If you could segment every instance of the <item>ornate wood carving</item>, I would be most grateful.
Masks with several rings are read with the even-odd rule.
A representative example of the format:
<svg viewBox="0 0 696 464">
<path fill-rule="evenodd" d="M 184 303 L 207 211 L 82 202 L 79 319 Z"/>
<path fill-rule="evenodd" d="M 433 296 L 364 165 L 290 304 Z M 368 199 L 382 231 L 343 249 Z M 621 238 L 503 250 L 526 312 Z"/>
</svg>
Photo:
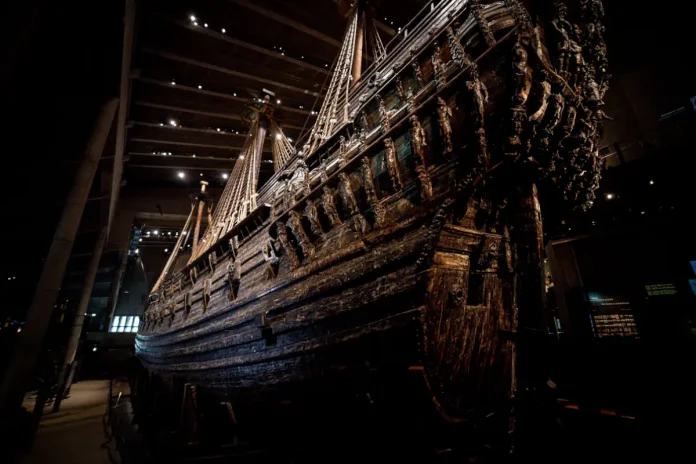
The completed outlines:
<svg viewBox="0 0 696 464">
<path fill-rule="evenodd" d="M 410 119 L 412 124 L 411 134 L 411 144 L 416 160 L 416 171 L 421 187 L 421 199 L 425 201 L 432 198 L 432 183 L 428 172 L 424 147 L 427 145 L 426 133 L 422 127 L 417 116 L 413 115 Z"/>
<path fill-rule="evenodd" d="M 293 270 L 298 268 L 300 264 L 298 257 L 295 250 L 289 240 L 285 224 L 281 221 L 276 221 L 276 227 L 278 239 L 282 246 L 290 262 L 291 266 Z"/>
<path fill-rule="evenodd" d="M 289 214 L 288 226 L 295 236 L 297 241 L 300 246 L 304 256 L 308 259 L 311 259 L 314 255 L 315 249 L 306 233 L 302 224 L 300 212 L 295 211 L 290 211 Z"/>
<path fill-rule="evenodd" d="M 339 162 L 341 166 L 343 166 L 347 160 L 346 159 L 347 148 L 346 145 L 346 140 L 344 136 L 340 136 L 339 141 Z"/>
<path fill-rule="evenodd" d="M 406 93 L 404 89 L 404 86 L 400 76 L 396 78 L 395 89 L 398 97 L 402 103 L 406 103 L 407 102 Z"/>
<path fill-rule="evenodd" d="M 334 194 L 328 186 L 324 186 L 322 195 L 321 200 L 323 209 L 332 227 L 342 224 L 338 211 L 335 205 Z"/>
<path fill-rule="evenodd" d="M 446 70 L 442 60 L 441 54 L 442 54 L 440 46 L 439 45 L 435 47 L 431 60 L 433 68 L 433 74 L 434 80 L 438 89 L 442 88 L 445 83 L 445 78 Z"/>
<path fill-rule="evenodd" d="M 279 260 L 275 252 L 272 240 L 268 240 L 270 241 L 264 245 L 262 249 L 262 253 L 267 266 L 268 272 L 268 276 L 272 279 L 276 277 L 279 264 Z"/>
<path fill-rule="evenodd" d="M 417 59 L 412 62 L 412 67 L 414 71 L 414 76 L 419 86 L 419 88 L 422 88 L 425 84 L 420 65 L 418 59 Z"/>
<path fill-rule="evenodd" d="M 486 19 L 484 18 L 481 6 L 478 0 L 470 0 L 471 4 L 472 15 L 479 28 L 482 35 L 488 47 L 492 47 L 496 42 L 495 38 Z"/>
<path fill-rule="evenodd" d="M 227 279 L 229 287 L 228 299 L 231 301 L 236 299 L 241 281 L 241 267 L 237 260 L 228 264 L 227 271 Z"/>
<path fill-rule="evenodd" d="M 356 199 L 351 187 L 349 178 L 346 173 L 340 173 L 338 177 L 338 194 L 344 209 L 351 218 L 351 225 L 356 231 L 361 233 L 365 232 L 367 225 L 364 218 L 360 213 Z"/>
<path fill-rule="evenodd" d="M 451 53 L 452 59 L 456 65 L 462 68 L 473 65 L 474 63 L 466 52 L 463 46 L 457 36 L 452 27 L 447 27 L 447 35 Z"/>
<path fill-rule="evenodd" d="M 379 201 L 376 191 L 373 178 L 374 178 L 369 159 L 364 156 L 361 160 L 362 185 L 365 192 L 367 202 L 371 206 L 374 213 L 375 221 L 375 226 L 381 226 L 383 222 L 385 213 L 384 208 Z"/>
<path fill-rule="evenodd" d="M 303 212 L 303 216 L 307 219 L 310 225 L 310 229 L 312 233 L 316 236 L 322 236 L 323 232 L 319 219 L 318 215 L 318 211 L 314 201 L 308 198 Z"/>
<path fill-rule="evenodd" d="M 393 140 L 389 138 L 384 139 L 385 149 L 383 160 L 383 167 L 385 164 L 389 176 L 392 182 L 393 190 L 398 191 L 403 188 L 397 155 Z"/>
<path fill-rule="evenodd" d="M 390 126 L 390 120 L 389 113 L 387 109 L 384 101 L 379 94 L 377 97 L 379 108 L 380 124 L 383 132 L 385 133 L 389 131 L 391 127 Z"/>
<path fill-rule="evenodd" d="M 452 115 L 452 111 L 449 107 L 444 99 L 438 96 L 438 109 L 437 107 L 439 132 L 443 146 L 443 154 L 450 154 L 453 152 L 452 139 L 451 141 L 452 134 L 451 119 Z"/>
</svg>

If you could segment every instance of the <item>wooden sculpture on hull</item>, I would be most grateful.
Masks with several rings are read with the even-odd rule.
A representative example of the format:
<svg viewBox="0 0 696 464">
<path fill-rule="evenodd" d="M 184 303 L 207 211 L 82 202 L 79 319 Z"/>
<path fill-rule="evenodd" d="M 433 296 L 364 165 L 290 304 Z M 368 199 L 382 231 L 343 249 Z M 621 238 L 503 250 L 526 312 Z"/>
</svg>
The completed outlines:
<svg viewBox="0 0 696 464">
<path fill-rule="evenodd" d="M 356 78 L 354 61 L 367 25 L 358 1 L 348 15 L 348 29 L 316 124 L 297 152 L 282 134 L 269 101 L 258 107 L 248 140 L 207 228 L 184 269 L 173 272 L 168 265 L 155 288 L 136 340 L 137 353 L 148 370 L 160 379 L 161 387 L 180 392 L 184 382 L 225 398 L 224 403 L 242 410 L 269 389 L 289 392 L 308 381 L 318 393 L 335 375 L 369 376 L 373 388 L 381 387 L 373 372 L 418 372 L 427 397 L 444 420 L 458 422 L 498 409 L 515 395 L 518 380 L 516 344 L 521 327 L 544 329 L 543 246 L 540 195 L 559 195 L 569 207 L 587 208 L 593 201 L 601 170 L 598 148 L 608 78 L 600 0 L 579 0 L 571 18 L 563 1 L 535 2 L 534 19 L 520 0 L 498 2 L 443 0 L 409 27 L 408 36 L 387 45 L 377 61 Z M 272 134 L 276 175 L 257 192 L 262 146 L 268 128 Z"/>
</svg>

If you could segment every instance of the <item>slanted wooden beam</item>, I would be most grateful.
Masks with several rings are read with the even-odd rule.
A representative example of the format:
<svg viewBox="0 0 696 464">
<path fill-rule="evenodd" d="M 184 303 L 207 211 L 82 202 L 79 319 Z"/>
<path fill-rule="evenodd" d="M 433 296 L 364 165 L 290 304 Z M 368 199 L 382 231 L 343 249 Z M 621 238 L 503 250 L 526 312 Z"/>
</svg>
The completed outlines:
<svg viewBox="0 0 696 464">
<path fill-rule="evenodd" d="M 330 70 L 306 62 L 280 53 L 276 50 L 272 50 L 252 44 L 211 29 L 194 25 L 189 22 L 183 21 L 170 20 L 170 22 L 180 27 L 235 45 L 284 61 L 327 75 L 330 74 Z"/>
<path fill-rule="evenodd" d="M 260 5 L 262 2 L 253 2 L 246 0 L 228 0 L 231 2 L 280 23 L 316 38 L 326 43 L 339 48 L 343 45 L 340 41 L 296 21 L 275 12 Z"/>
<path fill-rule="evenodd" d="M 121 187 L 121 180 L 124 160 L 123 155 L 125 150 L 126 136 L 126 122 L 130 100 L 130 76 L 134 38 L 136 8 L 136 4 L 135 0 L 125 0 L 125 10 L 123 44 L 121 68 L 120 99 L 117 120 L 116 142 L 111 189 L 111 196 L 108 213 L 107 228 L 107 240 L 114 219 Z"/>
<path fill-rule="evenodd" d="M 267 85 L 276 87 L 302 94 L 316 96 L 325 96 L 323 94 L 270 79 L 264 78 L 254 75 L 212 64 L 160 50 L 148 48 L 144 48 L 142 51 L 151 55 L 185 64 L 199 67 L 248 80 L 259 82 Z"/>
</svg>

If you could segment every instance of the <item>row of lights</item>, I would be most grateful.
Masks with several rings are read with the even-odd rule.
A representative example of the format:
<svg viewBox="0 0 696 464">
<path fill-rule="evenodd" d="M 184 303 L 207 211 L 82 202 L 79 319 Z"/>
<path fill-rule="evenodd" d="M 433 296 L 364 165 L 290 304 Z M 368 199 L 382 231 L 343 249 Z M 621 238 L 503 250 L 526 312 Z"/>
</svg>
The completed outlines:
<svg viewBox="0 0 696 464">
<path fill-rule="evenodd" d="M 179 177 L 180 179 L 184 179 L 186 178 L 186 174 L 184 171 L 180 171 L 178 172 L 177 173 L 177 177 Z M 221 176 L 222 178 L 226 180 L 229 178 L 229 174 L 227 173 L 223 173 Z M 200 177 L 203 177 L 203 173 L 200 173 Z M 240 156 L 240 159 L 243 159 L 243 156 Z"/>
</svg>

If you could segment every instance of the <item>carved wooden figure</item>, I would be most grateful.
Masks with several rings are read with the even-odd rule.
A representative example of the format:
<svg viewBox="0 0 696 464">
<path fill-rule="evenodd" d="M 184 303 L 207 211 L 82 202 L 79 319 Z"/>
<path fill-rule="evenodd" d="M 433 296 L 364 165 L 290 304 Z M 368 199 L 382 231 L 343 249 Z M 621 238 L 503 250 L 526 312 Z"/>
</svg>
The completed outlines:
<svg viewBox="0 0 696 464">
<path fill-rule="evenodd" d="M 433 68 L 433 74 L 436 85 L 438 89 L 443 87 L 445 83 L 445 78 L 446 70 L 442 60 L 442 52 L 439 45 L 435 47 L 431 60 Z"/>
<path fill-rule="evenodd" d="M 438 97 L 438 109 L 437 107 L 439 132 L 443 146 L 443 154 L 450 154 L 453 152 L 452 139 L 452 128 L 451 123 L 452 111 L 442 97 Z"/>
<path fill-rule="evenodd" d="M 297 241 L 301 248 L 305 258 L 310 259 L 314 256 L 315 249 L 303 227 L 300 213 L 296 211 L 292 210 L 288 213 L 289 215 L 288 226 L 295 236 Z"/>
<path fill-rule="evenodd" d="M 384 219 L 384 208 L 378 200 L 374 182 L 374 176 L 371 167 L 369 158 L 363 157 L 361 160 L 362 185 L 365 192 L 367 202 L 372 207 L 375 219 L 375 225 L 380 226 Z"/>
<path fill-rule="evenodd" d="M 321 204 L 324 211 L 328 219 L 331 226 L 332 227 L 342 224 L 342 221 L 335 205 L 334 195 L 332 191 L 328 186 L 323 186 L 323 192 L 321 198 Z"/>
<path fill-rule="evenodd" d="M 403 186 L 397 155 L 393 140 L 389 138 L 384 139 L 385 149 L 383 157 L 383 167 L 385 164 L 389 176 L 391 180 L 394 191 L 399 191 Z"/>
<path fill-rule="evenodd" d="M 318 211 L 315 204 L 314 200 L 307 200 L 307 202 L 303 212 L 303 216 L 307 219 L 310 225 L 310 229 L 312 233 L 316 236 L 321 236 L 323 233 L 319 219 L 318 215 Z"/>
<path fill-rule="evenodd" d="M 281 221 L 276 221 L 276 228 L 278 239 L 282 246 L 290 262 L 291 266 L 293 270 L 299 267 L 300 263 L 296 251 L 293 247 L 287 235 L 286 225 Z"/>
</svg>

